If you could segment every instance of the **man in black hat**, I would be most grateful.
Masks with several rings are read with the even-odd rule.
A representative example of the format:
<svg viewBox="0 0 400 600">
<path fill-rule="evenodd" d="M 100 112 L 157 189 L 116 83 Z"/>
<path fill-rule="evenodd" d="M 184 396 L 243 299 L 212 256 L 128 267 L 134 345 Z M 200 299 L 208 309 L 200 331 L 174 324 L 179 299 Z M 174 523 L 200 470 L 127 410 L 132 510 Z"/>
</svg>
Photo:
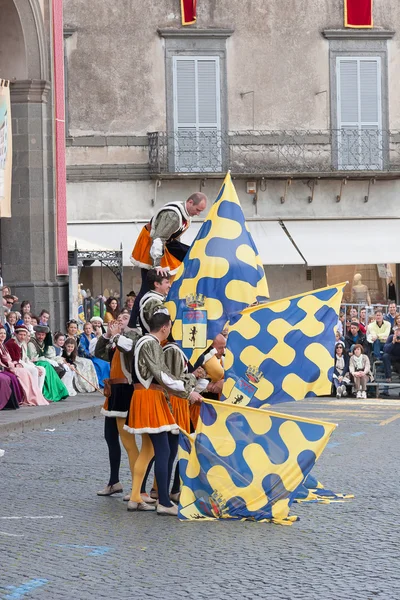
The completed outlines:
<svg viewBox="0 0 400 600">
<path fill-rule="evenodd" d="M 36 325 L 34 328 L 34 335 L 29 341 L 27 347 L 28 358 L 38 366 L 43 367 L 46 372 L 45 380 L 43 388 L 43 394 L 46 399 L 52 401 L 58 401 L 69 396 L 66 386 L 62 382 L 59 376 L 65 373 L 64 369 L 57 363 L 55 349 L 52 343 L 52 338 L 49 327 L 42 325 Z"/>
</svg>

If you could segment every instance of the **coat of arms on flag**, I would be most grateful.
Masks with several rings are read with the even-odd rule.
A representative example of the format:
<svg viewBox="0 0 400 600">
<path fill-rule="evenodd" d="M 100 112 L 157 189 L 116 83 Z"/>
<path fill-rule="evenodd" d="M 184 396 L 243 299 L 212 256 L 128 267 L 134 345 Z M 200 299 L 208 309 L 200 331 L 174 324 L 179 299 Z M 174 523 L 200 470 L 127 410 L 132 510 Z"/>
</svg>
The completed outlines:
<svg viewBox="0 0 400 600">
<path fill-rule="evenodd" d="M 207 311 L 204 306 L 205 304 L 205 299 L 202 294 L 198 295 L 190 294 L 186 299 L 186 307 L 183 311 L 182 318 L 182 348 L 191 349 L 207 349 Z"/>
</svg>

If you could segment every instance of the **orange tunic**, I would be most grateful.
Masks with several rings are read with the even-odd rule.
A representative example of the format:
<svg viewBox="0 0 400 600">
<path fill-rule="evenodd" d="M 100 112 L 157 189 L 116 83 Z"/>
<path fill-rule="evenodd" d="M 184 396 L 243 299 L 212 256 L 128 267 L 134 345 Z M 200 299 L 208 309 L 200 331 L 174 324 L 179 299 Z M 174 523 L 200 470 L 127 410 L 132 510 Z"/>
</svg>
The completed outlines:
<svg viewBox="0 0 400 600">
<path fill-rule="evenodd" d="M 150 255 L 150 251 L 152 243 L 152 238 L 150 237 L 150 233 L 148 229 L 148 225 L 146 225 L 140 233 L 133 249 L 131 257 L 134 264 L 142 268 L 149 269 L 153 268 L 153 261 Z M 169 252 L 166 245 L 164 249 L 164 254 L 159 265 L 163 268 L 168 268 L 171 274 L 175 274 L 182 263 Z"/>
<path fill-rule="evenodd" d="M 145 433 L 154 434 L 160 433 L 166 431 L 174 433 L 179 433 L 177 424 L 170 410 L 161 385 L 151 384 L 148 390 L 142 384 L 134 384 L 134 391 L 132 396 L 128 419 L 124 429 L 133 434 L 141 434 Z"/>
<path fill-rule="evenodd" d="M 190 434 L 190 418 L 189 403 L 187 399 L 182 398 L 172 395 L 169 396 L 169 397 L 173 411 L 173 415 L 176 422 L 178 426 Z"/>
</svg>

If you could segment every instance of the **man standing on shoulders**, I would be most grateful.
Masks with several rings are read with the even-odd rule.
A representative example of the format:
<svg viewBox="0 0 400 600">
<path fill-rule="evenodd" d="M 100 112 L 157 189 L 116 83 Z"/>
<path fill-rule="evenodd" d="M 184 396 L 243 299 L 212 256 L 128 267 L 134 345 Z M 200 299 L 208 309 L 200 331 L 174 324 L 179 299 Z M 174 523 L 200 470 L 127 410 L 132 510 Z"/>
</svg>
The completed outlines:
<svg viewBox="0 0 400 600">
<path fill-rule="evenodd" d="M 367 334 L 367 341 L 373 345 L 373 355 L 378 361 L 381 357 L 381 352 L 389 336 L 391 327 L 389 321 L 384 321 L 383 316 L 382 310 L 377 310 L 375 313 L 375 321 L 374 321 L 368 325 Z"/>
<path fill-rule="evenodd" d="M 176 273 L 187 252 L 190 247 L 177 240 L 189 228 L 192 217 L 199 216 L 207 207 L 207 198 L 203 193 L 195 192 L 184 202 L 172 202 L 163 206 L 150 221 L 143 228 L 132 251 L 131 261 L 133 265 L 141 268 L 142 282 L 141 288 L 136 298 L 131 315 L 129 326 L 135 327 L 138 316 L 140 299 L 148 291 L 147 278 L 147 271 L 153 267 L 159 272 L 168 272 L 172 275 Z"/>
</svg>

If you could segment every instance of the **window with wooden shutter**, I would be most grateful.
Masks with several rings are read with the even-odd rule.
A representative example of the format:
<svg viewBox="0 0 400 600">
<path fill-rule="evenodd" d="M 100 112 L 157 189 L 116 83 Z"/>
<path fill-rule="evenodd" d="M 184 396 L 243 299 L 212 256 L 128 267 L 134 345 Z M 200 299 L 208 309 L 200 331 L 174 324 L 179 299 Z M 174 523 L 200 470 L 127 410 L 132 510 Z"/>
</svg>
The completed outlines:
<svg viewBox="0 0 400 600">
<path fill-rule="evenodd" d="M 381 94 L 381 59 L 377 57 L 337 57 L 336 62 L 338 133 L 338 169 L 355 170 L 382 169 L 382 117 Z"/>
<path fill-rule="evenodd" d="M 220 83 L 219 57 L 175 56 L 173 62 L 174 135 L 174 163 L 176 172 L 217 172 L 222 170 L 221 133 Z"/>
</svg>

